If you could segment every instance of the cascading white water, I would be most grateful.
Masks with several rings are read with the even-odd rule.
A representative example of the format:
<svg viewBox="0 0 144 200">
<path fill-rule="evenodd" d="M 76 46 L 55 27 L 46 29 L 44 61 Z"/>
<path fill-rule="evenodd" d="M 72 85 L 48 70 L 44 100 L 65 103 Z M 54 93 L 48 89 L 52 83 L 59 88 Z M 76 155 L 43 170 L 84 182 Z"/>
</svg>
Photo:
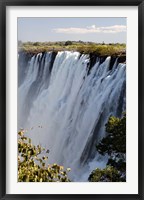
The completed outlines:
<svg viewBox="0 0 144 200">
<path fill-rule="evenodd" d="M 124 64 L 115 62 L 112 68 L 110 70 L 110 62 L 111 58 L 108 56 L 102 64 L 99 57 L 96 62 L 89 72 L 89 66 L 90 60 L 89 55 L 81 55 L 77 52 L 59 52 L 54 57 L 52 52 L 37 54 L 30 58 L 28 64 L 20 64 L 19 68 L 19 80 L 18 97 L 18 130 L 21 126 L 26 129 L 30 129 L 34 127 L 28 134 L 32 139 L 35 144 L 40 144 L 50 150 L 49 158 L 49 162 L 52 163 L 56 162 L 61 165 L 71 168 L 71 178 L 75 181 L 86 181 L 90 173 L 93 169 L 92 167 L 105 164 L 105 160 L 99 160 L 99 156 L 96 152 L 95 144 L 105 135 L 105 125 L 110 115 L 120 116 L 125 109 L 126 103 L 125 97 L 126 87 L 126 65 Z M 23 62 L 22 57 L 20 62 Z"/>
</svg>

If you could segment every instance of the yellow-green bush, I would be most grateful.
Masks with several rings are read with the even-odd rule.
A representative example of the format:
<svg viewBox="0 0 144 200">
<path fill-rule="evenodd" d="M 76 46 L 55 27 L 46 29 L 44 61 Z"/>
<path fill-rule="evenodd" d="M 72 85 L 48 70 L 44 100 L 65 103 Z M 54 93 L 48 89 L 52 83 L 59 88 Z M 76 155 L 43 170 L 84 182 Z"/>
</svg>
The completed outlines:
<svg viewBox="0 0 144 200">
<path fill-rule="evenodd" d="M 126 45 L 117 43 L 118 44 L 101 44 L 86 42 L 79 42 L 67 41 L 67 43 L 65 42 L 37 42 L 33 43 L 31 42 L 23 43 L 19 46 L 19 50 L 22 51 L 24 51 L 30 53 L 37 53 L 51 51 L 61 51 L 65 50 L 74 51 L 78 51 L 85 54 L 94 53 L 100 56 L 113 55 L 117 54 L 121 54 L 121 52 L 125 51 L 126 47 Z"/>
<path fill-rule="evenodd" d="M 57 164 L 54 164 L 50 165 L 46 164 L 46 160 L 48 159 L 48 156 L 44 156 L 48 154 L 48 151 L 47 151 L 39 145 L 36 146 L 32 144 L 31 139 L 26 137 L 25 134 L 25 133 L 22 129 L 18 134 L 18 181 L 21 182 L 68 182 L 70 181 L 67 175 L 67 172 L 70 171 L 70 168 L 66 169 L 68 170 L 64 170 L 64 167 Z"/>
</svg>

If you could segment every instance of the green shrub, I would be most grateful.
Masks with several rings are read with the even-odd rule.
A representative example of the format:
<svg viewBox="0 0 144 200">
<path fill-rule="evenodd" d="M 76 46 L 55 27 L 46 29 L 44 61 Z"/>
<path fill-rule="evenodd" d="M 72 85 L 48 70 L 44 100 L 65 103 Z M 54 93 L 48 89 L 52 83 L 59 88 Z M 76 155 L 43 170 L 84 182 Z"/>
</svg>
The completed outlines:
<svg viewBox="0 0 144 200">
<path fill-rule="evenodd" d="M 111 166 L 107 166 L 106 168 L 102 169 L 100 169 L 98 168 L 93 171 L 92 172 L 89 177 L 88 180 L 91 182 L 121 182 L 124 180 L 121 177 L 121 176 L 118 170 Z"/>
<path fill-rule="evenodd" d="M 66 41 L 65 44 L 65 46 L 72 45 L 73 44 L 72 41 Z"/>
<path fill-rule="evenodd" d="M 102 182 L 106 181 L 115 182 L 125 182 L 126 180 L 126 115 L 125 112 L 123 116 L 121 119 L 113 116 L 110 117 L 106 125 L 106 128 L 107 136 L 102 139 L 100 143 L 96 146 L 97 150 L 100 154 L 104 156 L 106 155 L 108 156 L 108 160 L 107 165 L 105 169 L 97 169 L 93 170 L 88 179 L 91 182 Z"/>
</svg>

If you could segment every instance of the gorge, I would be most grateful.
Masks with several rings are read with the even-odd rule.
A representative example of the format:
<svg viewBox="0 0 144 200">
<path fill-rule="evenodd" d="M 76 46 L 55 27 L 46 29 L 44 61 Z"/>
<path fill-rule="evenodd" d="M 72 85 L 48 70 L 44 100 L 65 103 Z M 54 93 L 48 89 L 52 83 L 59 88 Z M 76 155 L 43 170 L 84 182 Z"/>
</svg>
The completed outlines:
<svg viewBox="0 0 144 200">
<path fill-rule="evenodd" d="M 84 54 L 74 51 L 62 51 L 54 52 L 32 53 L 19 52 L 18 65 L 18 130 L 23 128 L 28 130 L 28 136 L 32 139 L 35 144 L 39 144 L 50 150 L 48 162 L 51 163 L 57 163 L 60 165 L 71 168 L 70 176 L 72 181 L 87 181 L 88 176 L 93 169 L 97 167 L 104 167 L 107 161 L 107 157 L 101 157 L 96 151 L 96 145 L 106 134 L 105 129 L 105 125 L 110 115 L 121 117 L 124 110 L 126 110 L 126 65 L 124 57 L 112 56 L 99 56 L 92 54 Z"/>
</svg>

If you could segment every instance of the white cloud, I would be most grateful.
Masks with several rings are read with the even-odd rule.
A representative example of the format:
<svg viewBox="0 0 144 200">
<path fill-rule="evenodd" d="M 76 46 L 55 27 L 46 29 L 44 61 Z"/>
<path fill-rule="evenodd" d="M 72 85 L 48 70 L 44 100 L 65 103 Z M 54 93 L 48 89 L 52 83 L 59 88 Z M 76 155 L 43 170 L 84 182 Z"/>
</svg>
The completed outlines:
<svg viewBox="0 0 144 200">
<path fill-rule="evenodd" d="M 96 25 L 92 25 L 92 26 L 86 28 L 92 29 L 96 29 Z"/>
<path fill-rule="evenodd" d="M 124 25 L 116 25 L 112 26 L 100 27 L 96 27 L 96 25 L 94 25 L 84 28 L 71 27 L 69 28 L 61 28 L 53 29 L 54 32 L 58 33 L 73 34 L 80 34 L 95 33 L 113 33 L 126 32 L 126 26 Z"/>
</svg>

